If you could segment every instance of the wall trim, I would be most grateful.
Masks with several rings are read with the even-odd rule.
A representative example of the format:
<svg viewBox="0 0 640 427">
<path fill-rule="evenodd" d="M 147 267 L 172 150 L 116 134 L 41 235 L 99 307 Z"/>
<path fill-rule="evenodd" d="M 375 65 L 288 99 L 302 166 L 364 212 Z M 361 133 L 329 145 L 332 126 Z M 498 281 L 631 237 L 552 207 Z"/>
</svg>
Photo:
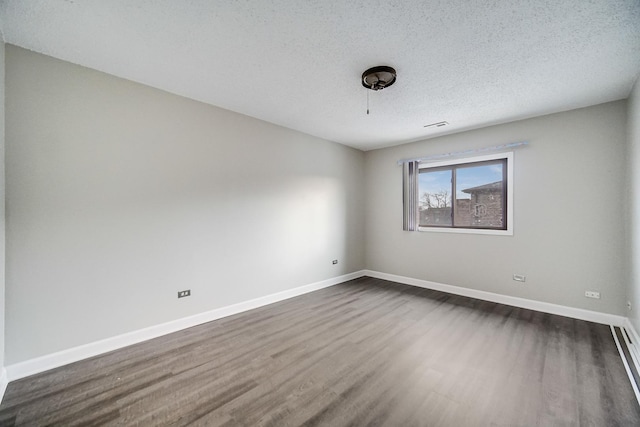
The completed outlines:
<svg viewBox="0 0 640 427">
<path fill-rule="evenodd" d="M 598 312 L 533 300 L 494 293 L 418 279 L 391 274 L 368 270 L 363 270 L 366 276 L 392 281 L 405 284 L 449 293 L 503 304 L 562 316 L 604 324 L 616 326 L 624 326 L 626 318 L 622 316 Z"/>
<path fill-rule="evenodd" d="M 0 375 L 0 399 L 9 382 L 95 356 L 208 322 L 332 286 L 354 279 L 366 276 L 449 293 L 512 306 L 589 321 L 616 326 L 623 326 L 632 332 L 633 341 L 640 343 L 636 332 L 627 318 L 620 316 L 499 294 L 375 271 L 371 270 L 362 270 L 355 272 L 227 306 L 131 332 L 6 366 Z"/>
<path fill-rule="evenodd" d="M 635 329 L 629 318 L 625 318 L 624 328 L 628 331 L 627 332 L 630 336 L 634 343 L 640 343 L 640 336 Z"/>
<path fill-rule="evenodd" d="M 624 333 L 630 338 L 630 343 L 625 336 L 625 340 L 631 354 L 633 362 L 637 371 L 640 372 L 640 337 L 635 329 L 635 328 L 629 318 L 626 317 L 624 327 L 622 328 Z M 640 404 L 640 398 L 639 401 Z"/>
<path fill-rule="evenodd" d="M 637 401 L 640 405 L 640 393 L 626 357 L 623 350 L 622 345 L 619 340 L 614 327 L 610 325 L 611 332 L 616 346 L 622 361 L 636 398 Z M 621 332 L 624 338 L 626 342 L 625 328 L 621 327 Z M 631 362 L 635 364 L 634 360 Z"/>
<path fill-rule="evenodd" d="M 168 322 L 141 329 L 46 355 L 7 366 L 3 377 L 9 382 L 95 356 L 195 326 L 294 297 L 335 285 L 364 276 L 363 271 L 358 271 L 287 290 L 216 309 Z"/>
</svg>

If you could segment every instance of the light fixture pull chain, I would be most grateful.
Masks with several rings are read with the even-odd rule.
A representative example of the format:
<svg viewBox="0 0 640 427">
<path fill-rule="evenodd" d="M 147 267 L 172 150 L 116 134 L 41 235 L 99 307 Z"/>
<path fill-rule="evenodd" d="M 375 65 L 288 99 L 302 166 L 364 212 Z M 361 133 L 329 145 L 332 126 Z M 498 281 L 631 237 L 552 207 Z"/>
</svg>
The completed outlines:
<svg viewBox="0 0 640 427">
<path fill-rule="evenodd" d="M 365 91 L 367 92 L 367 115 L 369 115 L 369 94 L 370 90 Z"/>
</svg>

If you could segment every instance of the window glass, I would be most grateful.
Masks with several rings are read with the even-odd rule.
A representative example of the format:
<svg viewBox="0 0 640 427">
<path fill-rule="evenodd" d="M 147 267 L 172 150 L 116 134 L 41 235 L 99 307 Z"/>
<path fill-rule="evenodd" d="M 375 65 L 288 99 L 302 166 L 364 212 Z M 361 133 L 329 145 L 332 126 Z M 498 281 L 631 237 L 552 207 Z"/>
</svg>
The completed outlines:
<svg viewBox="0 0 640 427">
<path fill-rule="evenodd" d="M 506 191 L 507 159 L 502 159 L 487 161 L 455 164 L 431 168 L 423 165 L 420 169 L 418 184 L 419 200 L 419 227 L 436 227 L 507 230 L 506 217 Z"/>
<path fill-rule="evenodd" d="M 452 169 L 436 170 L 425 170 L 419 174 L 419 226 L 452 226 Z"/>
<path fill-rule="evenodd" d="M 454 225 L 460 227 L 503 228 L 504 224 L 503 182 L 504 168 L 501 162 L 477 166 L 459 167 L 455 168 L 456 176 L 456 204 Z"/>
</svg>

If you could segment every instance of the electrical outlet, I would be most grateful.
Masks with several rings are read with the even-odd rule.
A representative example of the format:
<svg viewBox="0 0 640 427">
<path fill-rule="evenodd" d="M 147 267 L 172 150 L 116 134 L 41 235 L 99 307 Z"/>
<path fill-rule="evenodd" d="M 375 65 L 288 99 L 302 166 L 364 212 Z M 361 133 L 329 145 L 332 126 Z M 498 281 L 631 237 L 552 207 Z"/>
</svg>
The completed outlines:
<svg viewBox="0 0 640 427">
<path fill-rule="evenodd" d="M 526 276 L 524 275 L 514 274 L 513 276 L 513 280 L 515 281 L 524 282 L 526 281 Z"/>
<path fill-rule="evenodd" d="M 585 297 L 591 298 L 600 299 L 600 292 L 594 291 L 585 291 Z"/>
<path fill-rule="evenodd" d="M 338 264 L 338 260 L 336 259 L 337 260 L 333 260 L 332 263 L 333 265 Z"/>
<path fill-rule="evenodd" d="M 181 291 L 178 291 L 178 298 L 181 298 L 190 296 L 190 290 L 185 290 Z"/>
</svg>

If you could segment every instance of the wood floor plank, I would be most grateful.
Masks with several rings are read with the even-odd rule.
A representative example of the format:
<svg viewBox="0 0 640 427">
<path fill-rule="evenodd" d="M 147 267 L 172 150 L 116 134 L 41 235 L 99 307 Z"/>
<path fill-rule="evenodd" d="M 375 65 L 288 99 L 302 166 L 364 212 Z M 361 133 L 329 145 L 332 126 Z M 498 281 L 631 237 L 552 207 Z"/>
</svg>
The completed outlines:
<svg viewBox="0 0 640 427">
<path fill-rule="evenodd" d="M 10 383 L 0 409 L 0 426 L 93 425 L 314 426 L 380 425 L 397 426 L 542 426 L 553 425 L 640 426 L 640 409 L 607 326 L 369 278 L 359 279 L 215 321 Z"/>
</svg>

